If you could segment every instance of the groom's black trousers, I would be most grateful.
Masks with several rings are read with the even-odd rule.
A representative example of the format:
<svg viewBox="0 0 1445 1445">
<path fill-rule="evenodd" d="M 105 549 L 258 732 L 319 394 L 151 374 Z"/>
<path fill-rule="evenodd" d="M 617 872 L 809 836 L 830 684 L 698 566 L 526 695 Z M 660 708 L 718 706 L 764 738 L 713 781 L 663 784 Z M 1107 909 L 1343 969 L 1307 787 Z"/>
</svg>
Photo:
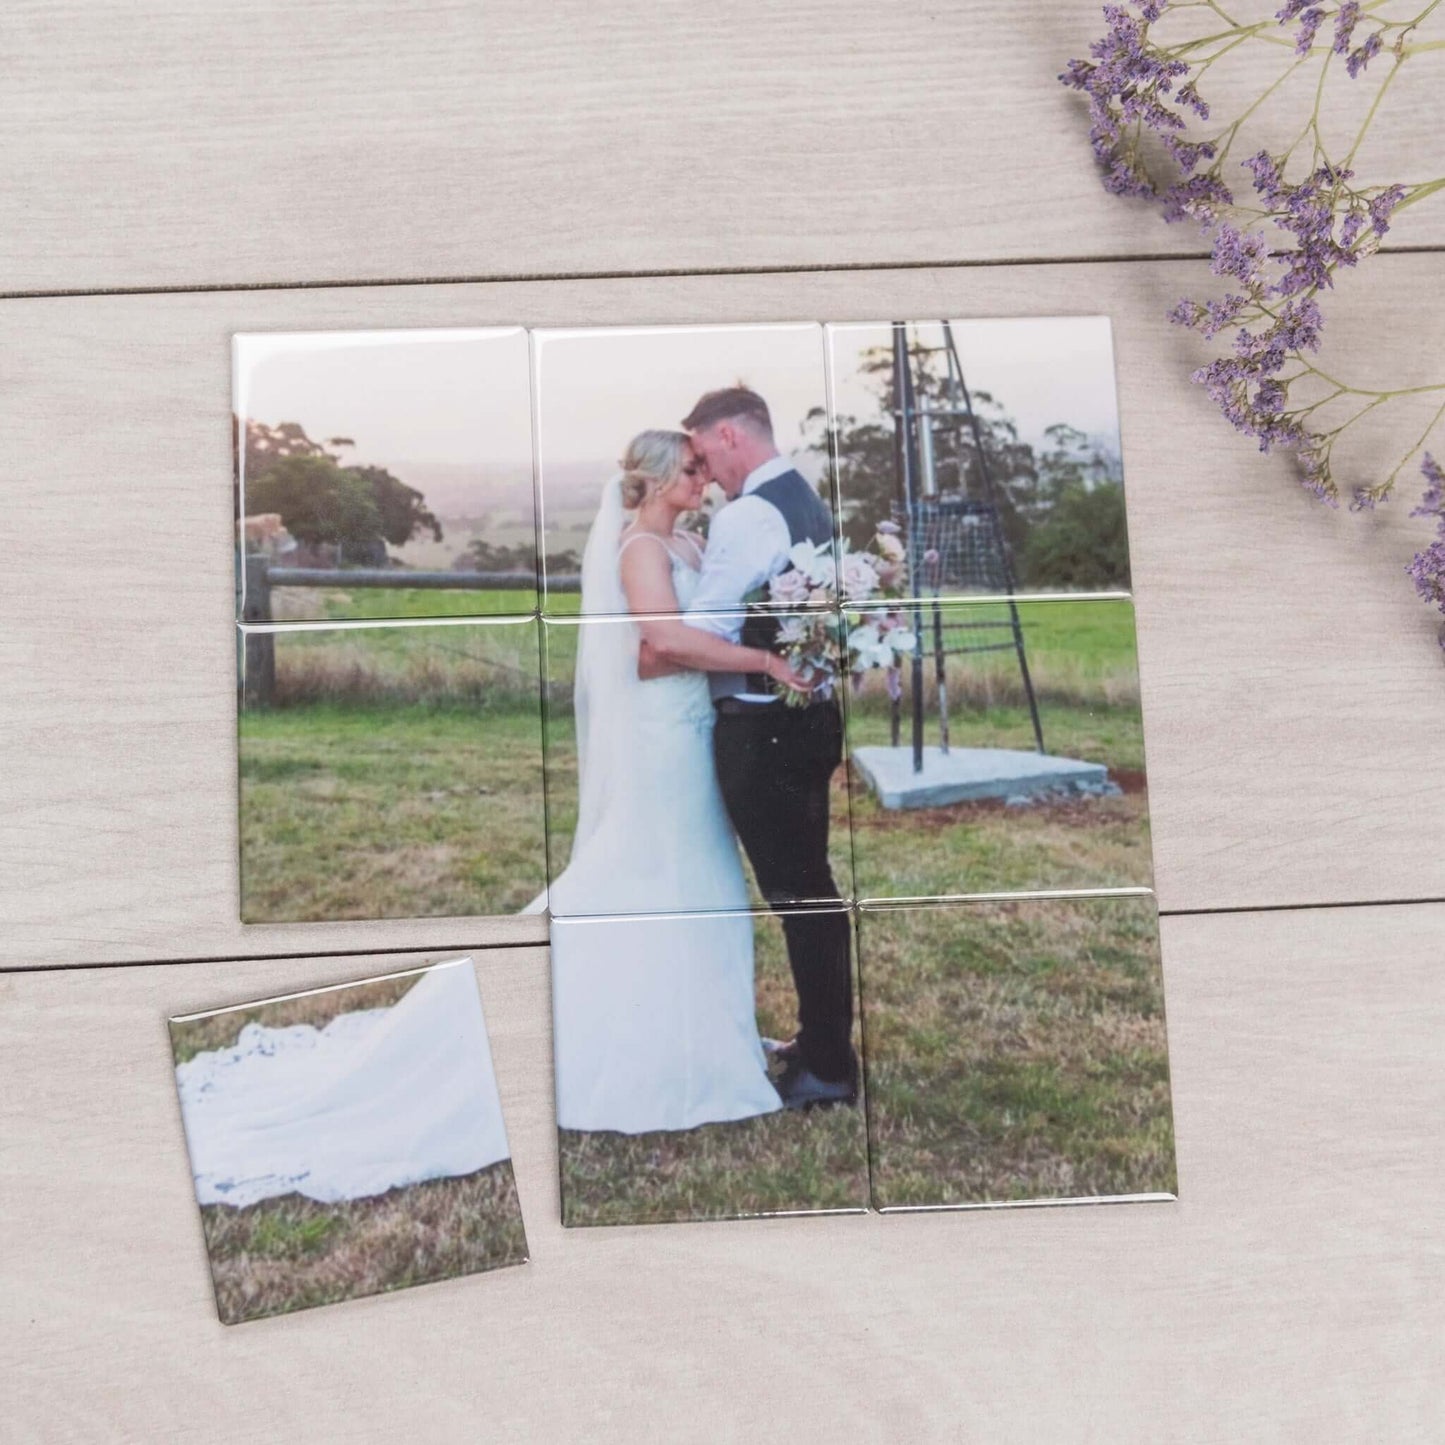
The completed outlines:
<svg viewBox="0 0 1445 1445">
<path fill-rule="evenodd" d="M 853 1080 L 857 1068 L 852 1046 L 852 994 L 849 940 L 851 926 L 830 867 L 828 855 L 830 781 L 843 755 L 843 723 L 839 704 L 834 700 L 795 708 L 779 702 L 753 704 L 730 699 L 719 702 L 714 735 L 716 768 L 725 805 L 764 898 L 775 911 L 797 905 L 802 911 L 784 913 L 782 925 L 799 1004 L 798 1051 L 803 1064 L 826 1081 Z"/>
</svg>

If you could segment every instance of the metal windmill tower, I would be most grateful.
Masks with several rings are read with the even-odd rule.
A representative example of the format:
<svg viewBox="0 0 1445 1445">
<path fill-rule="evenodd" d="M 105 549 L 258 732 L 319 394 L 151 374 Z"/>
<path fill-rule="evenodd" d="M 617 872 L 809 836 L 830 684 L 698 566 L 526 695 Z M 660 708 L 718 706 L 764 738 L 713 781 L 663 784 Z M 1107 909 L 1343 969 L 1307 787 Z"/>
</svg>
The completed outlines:
<svg viewBox="0 0 1445 1445">
<path fill-rule="evenodd" d="M 1013 650 L 1016 656 L 1038 753 L 1046 750 L 1016 602 L 1015 574 L 1003 527 L 989 454 L 965 379 L 950 323 L 943 321 L 941 346 L 925 346 L 908 323 L 894 322 L 892 329 L 896 485 L 895 517 L 906 539 L 914 601 L 910 604 L 917 641 L 911 663 L 913 772 L 921 774 L 924 764 L 924 693 L 925 653 L 931 651 L 937 689 L 941 752 L 950 751 L 945 659 L 979 653 Z M 997 607 L 977 602 L 962 616 L 945 618 L 940 599 L 943 592 L 996 594 Z M 940 439 L 948 438 L 957 466 L 956 488 L 945 493 L 939 482 Z M 940 399 L 932 399 L 925 384 L 929 357 L 942 355 L 945 368 Z M 977 464 L 978 486 L 971 492 L 965 470 L 966 440 L 971 441 Z M 900 701 L 893 698 L 892 745 L 900 746 Z"/>
</svg>

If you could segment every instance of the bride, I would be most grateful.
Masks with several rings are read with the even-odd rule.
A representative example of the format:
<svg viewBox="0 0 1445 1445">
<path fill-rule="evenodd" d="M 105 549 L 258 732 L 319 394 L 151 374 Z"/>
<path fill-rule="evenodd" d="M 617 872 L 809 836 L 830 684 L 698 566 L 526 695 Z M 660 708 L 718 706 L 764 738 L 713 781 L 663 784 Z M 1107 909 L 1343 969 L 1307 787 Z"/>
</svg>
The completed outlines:
<svg viewBox="0 0 1445 1445">
<path fill-rule="evenodd" d="M 714 715 L 706 672 L 765 672 L 780 683 L 799 684 L 780 655 L 727 641 L 689 626 L 679 618 L 697 588 L 703 543 L 682 524 L 700 505 L 709 478 L 686 433 L 654 430 L 636 436 L 606 489 L 584 553 L 575 688 L 580 805 L 569 865 L 549 888 L 558 1123 L 561 1128 L 630 1133 L 682 1129 L 776 1111 L 782 1104 L 768 1077 L 755 1017 L 753 923 L 740 855 L 717 784 L 711 742 Z M 646 682 L 638 679 L 638 651 L 643 640 L 673 672 Z"/>
</svg>

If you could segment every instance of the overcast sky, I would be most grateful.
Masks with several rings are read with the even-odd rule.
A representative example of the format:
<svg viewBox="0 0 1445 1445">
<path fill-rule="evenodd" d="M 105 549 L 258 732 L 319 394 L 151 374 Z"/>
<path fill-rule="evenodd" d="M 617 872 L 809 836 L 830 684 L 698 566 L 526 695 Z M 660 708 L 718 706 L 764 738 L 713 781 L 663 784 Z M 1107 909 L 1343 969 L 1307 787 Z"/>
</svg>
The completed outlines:
<svg viewBox="0 0 1445 1445">
<path fill-rule="evenodd" d="M 800 423 L 811 408 L 824 406 L 826 393 L 821 326 L 791 325 L 537 332 L 535 338 L 539 407 L 539 443 L 544 480 L 548 465 L 590 463 L 611 470 L 634 434 L 649 428 L 675 429 L 704 392 L 743 383 L 760 393 L 769 404 L 780 449 L 787 453 L 798 444 Z"/>
<path fill-rule="evenodd" d="M 556 467 L 572 486 L 595 470 L 598 491 L 633 435 L 648 427 L 675 428 L 704 391 L 743 382 L 763 394 L 773 412 L 777 439 L 785 454 L 796 449 L 804 416 L 825 401 L 824 331 L 816 324 L 537 331 L 531 360 L 526 333 L 519 329 L 472 329 L 243 335 L 236 338 L 236 404 L 239 413 L 270 424 L 298 421 L 314 440 L 346 435 L 357 443 L 347 460 L 400 467 L 403 463 L 463 465 L 487 473 L 529 467 L 532 443 L 529 368 L 535 363 L 541 468 Z M 1117 437 L 1118 423 L 1110 327 L 1107 317 L 977 319 L 952 322 L 969 387 L 992 392 L 1016 419 L 1023 440 L 1037 443 L 1045 427 L 1062 420 L 1089 432 Z M 836 404 L 843 413 L 875 414 L 877 402 L 858 377 L 859 355 L 869 347 L 890 344 L 888 323 L 834 325 L 829 334 Z M 941 328 L 925 322 L 918 334 L 930 345 L 941 342 Z"/>
<path fill-rule="evenodd" d="M 1084 431 L 1118 438 L 1118 414 L 1110 323 L 1107 317 L 962 319 L 951 322 L 965 381 L 971 391 L 988 390 L 1014 417 L 1022 440 L 1037 444 L 1047 426 L 1064 421 Z M 877 402 L 861 381 L 858 368 L 861 352 L 873 346 L 891 346 L 891 330 L 887 324 L 835 326 L 830 331 L 836 408 L 860 416 L 876 414 Z M 924 322 L 916 334 L 925 346 L 942 345 L 942 327 Z"/>
<path fill-rule="evenodd" d="M 357 443 L 345 458 L 359 464 L 393 465 L 408 462 L 531 467 L 528 337 L 518 328 L 241 335 L 236 338 L 235 367 L 237 414 L 266 423 L 299 422 L 314 441 L 344 435 Z"/>
</svg>

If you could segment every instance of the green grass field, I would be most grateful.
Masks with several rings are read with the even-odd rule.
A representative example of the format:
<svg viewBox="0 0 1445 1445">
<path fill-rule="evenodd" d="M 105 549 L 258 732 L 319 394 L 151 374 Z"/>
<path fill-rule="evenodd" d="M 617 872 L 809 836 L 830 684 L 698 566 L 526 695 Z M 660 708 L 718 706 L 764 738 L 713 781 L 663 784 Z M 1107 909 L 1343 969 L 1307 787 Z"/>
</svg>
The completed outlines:
<svg viewBox="0 0 1445 1445">
<path fill-rule="evenodd" d="M 396 587 L 346 589 L 342 572 L 338 586 L 322 588 L 278 588 L 271 594 L 275 621 L 325 618 L 333 620 L 380 620 L 473 617 L 532 616 L 537 611 L 539 595 L 535 587 L 511 589 L 435 589 Z M 580 597 L 576 592 L 551 594 L 546 609 L 550 615 L 576 615 L 580 610 Z"/>
<path fill-rule="evenodd" d="M 537 712 L 538 658 L 535 623 L 279 633 L 276 640 L 277 706 L 243 711 L 238 737 L 242 916 L 246 922 L 507 913 L 524 908 L 545 886 L 541 739 Z"/>
<path fill-rule="evenodd" d="M 401 1187 L 371 1198 L 326 1204 L 292 1193 L 239 1208 L 223 1204 L 202 1206 L 201 1216 L 220 1319 L 228 1324 L 524 1262 L 529 1257 L 511 1162 L 504 1161 L 469 1175 Z M 303 1023 L 320 1029 L 340 1012 L 393 1006 L 419 979 L 415 974 L 228 1011 L 170 1025 L 177 1065 L 204 1051 L 232 1047 L 244 1025 L 254 1021 L 275 1029 Z"/>
<path fill-rule="evenodd" d="M 874 1165 L 874 1203 L 889 1207 L 1102 1194 L 1173 1192 L 1173 1153 L 1157 942 L 1152 903 L 959 905 L 865 913 L 860 967 L 870 1058 L 867 1093 Z M 993 801 L 906 812 L 885 811 L 854 777 L 851 807 L 858 894 L 891 897 L 1070 887 L 1147 885 L 1152 877 L 1132 612 L 1127 604 L 1069 603 L 1026 605 L 1020 609 L 1049 751 L 1107 764 L 1122 796 L 1053 801 L 1015 810 Z M 653 1137 L 562 1133 L 563 1208 L 571 1224 L 703 1218 L 804 1208 L 848 1208 L 860 1201 L 862 1120 L 857 1109 L 783 1115 Z M 1011 652 L 950 664 L 954 746 L 1032 747 L 1032 731 Z M 776 924 L 764 919 L 758 929 L 759 1019 L 764 1033 L 787 1037 L 795 1028 L 794 1002 Z M 850 740 L 856 745 L 889 742 L 888 700 L 875 681 L 850 703 Z M 566 711 L 548 722 L 553 793 L 569 800 L 576 785 Z M 847 829 L 834 824 L 834 873 L 848 877 Z M 833 817 L 845 820 L 850 801 L 841 770 L 834 787 Z"/>
<path fill-rule="evenodd" d="M 470 1175 L 407 1186 L 373 1198 L 323 1205 L 294 1194 L 238 1209 L 223 1204 L 203 1207 L 202 1221 L 220 1319 L 227 1324 L 424 1284 L 525 1262 L 528 1254 L 512 1166 L 507 1160 Z"/>
<path fill-rule="evenodd" d="M 791 1114 L 642 1136 L 562 1131 L 560 1141 L 564 1220 L 570 1224 L 642 1223 L 860 1206 L 868 1196 L 867 1157 L 872 1159 L 872 1202 L 879 1209 L 1175 1192 L 1176 1184 L 1161 971 L 1152 899 L 1033 901 L 1002 904 L 948 904 L 863 910 L 859 918 L 859 967 L 866 1076 L 866 1118 L 862 1108 Z M 759 1021 L 764 1035 L 787 1036 L 795 1025 L 793 996 L 776 923 L 763 918 L 758 925 Z"/>
<path fill-rule="evenodd" d="M 473 617 L 530 616 L 536 611 L 538 595 L 535 586 L 488 590 L 391 587 L 346 587 L 344 571 L 338 574 L 338 585 L 321 588 L 278 587 L 271 592 L 272 615 L 275 621 L 328 619 L 335 620 L 380 620 Z"/>
<path fill-rule="evenodd" d="M 1122 796 L 1054 800 L 1016 809 L 996 799 L 907 811 L 883 809 L 855 771 L 851 796 L 856 887 L 860 898 L 898 898 L 1082 887 L 1150 886 L 1152 882 L 1148 811 L 1132 607 L 1128 602 L 1066 602 L 1020 604 L 1021 623 L 1039 706 L 1045 746 L 1048 753 L 1106 765 Z M 950 745 L 1031 750 L 1036 745 L 1015 656 L 1011 650 L 949 660 Z M 849 734 L 852 747 L 890 745 L 889 707 L 880 677 L 872 674 L 861 694 L 849 698 Z M 935 747 L 941 740 L 931 658 L 926 673 L 925 744 Z M 946 608 L 946 616 L 1005 618 L 1004 607 Z M 901 743 L 910 743 L 911 679 L 905 674 Z"/>
<path fill-rule="evenodd" d="M 888 1207 L 1174 1192 L 1176 1184 L 1162 985 L 1154 904 L 1148 898 L 950 905 L 866 911 L 860 922 L 860 966 L 863 989 L 874 1203 Z"/>
<path fill-rule="evenodd" d="M 249 919 L 513 912 L 541 890 L 542 862 L 535 644 L 530 626 L 438 629 L 289 634 L 277 662 L 283 705 L 241 718 L 243 893 Z M 1173 1188 L 1165 1054 L 1152 923 L 1087 929 L 1074 921 L 1054 940 L 1043 923 L 1021 924 L 972 906 L 879 914 L 915 931 L 864 946 L 861 967 L 874 1063 L 869 1079 L 879 1203 L 906 1204 L 1101 1192 L 1166 1192 Z M 997 801 L 890 813 L 840 770 L 833 789 L 834 870 L 846 893 L 855 868 L 859 896 L 915 897 L 1067 887 L 1147 885 L 1152 879 L 1132 611 L 1128 604 L 1067 601 L 1020 607 L 1048 751 L 1106 764 L 1123 794 L 1007 808 Z M 563 1134 L 564 1209 L 571 1224 L 663 1220 L 863 1205 L 868 1191 L 862 1111 L 838 1110 L 641 1137 Z M 949 696 L 953 746 L 1032 747 L 1032 734 L 1012 652 L 950 662 Z M 575 749 L 569 703 L 574 628 L 549 628 L 548 793 L 554 822 L 553 867 L 565 865 L 575 805 Z M 759 922 L 759 1019 L 764 1032 L 787 1037 L 795 1027 L 792 990 L 775 921 Z M 848 704 L 853 745 L 889 742 L 888 702 L 876 674 Z M 978 959 L 994 932 L 1022 971 L 1016 980 L 979 982 Z M 932 683 L 926 681 L 930 743 L 937 741 Z M 996 603 L 949 615 L 1001 615 Z"/>
</svg>

